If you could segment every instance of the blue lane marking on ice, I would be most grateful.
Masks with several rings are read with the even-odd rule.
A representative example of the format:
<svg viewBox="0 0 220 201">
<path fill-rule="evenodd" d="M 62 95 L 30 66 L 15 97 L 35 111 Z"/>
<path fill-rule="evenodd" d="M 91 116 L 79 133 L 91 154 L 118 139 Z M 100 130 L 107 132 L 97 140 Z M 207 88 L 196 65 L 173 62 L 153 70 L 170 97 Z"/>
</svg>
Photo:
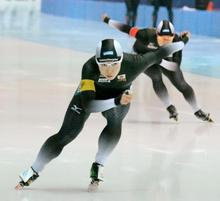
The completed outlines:
<svg viewBox="0 0 220 201">
<path fill-rule="evenodd" d="M 130 52 L 132 49 L 132 45 L 134 40 L 125 34 L 122 33 L 109 27 L 105 24 L 101 22 L 89 21 L 52 16 L 39 13 L 30 12 L 25 16 L 28 20 L 24 20 L 24 15 L 19 15 L 19 13 L 11 13 L 11 16 L 6 18 L 1 12 L 0 15 L 0 19 L 2 19 L 0 23 L 0 36 L 5 37 L 12 37 L 57 47 L 67 48 L 80 51 L 91 53 L 95 52 L 95 49 L 97 42 L 104 38 L 115 38 L 121 43 L 124 50 Z M 182 67 L 183 71 L 216 78 L 220 78 L 220 60 L 219 56 L 220 48 L 220 39 L 193 35 L 183 52 L 183 56 Z"/>
</svg>

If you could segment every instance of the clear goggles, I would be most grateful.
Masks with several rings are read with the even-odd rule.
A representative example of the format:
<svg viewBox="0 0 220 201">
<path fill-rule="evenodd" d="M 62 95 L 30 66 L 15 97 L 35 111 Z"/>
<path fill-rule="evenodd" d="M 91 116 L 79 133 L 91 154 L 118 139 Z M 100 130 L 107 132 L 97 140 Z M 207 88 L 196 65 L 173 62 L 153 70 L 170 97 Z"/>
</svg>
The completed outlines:
<svg viewBox="0 0 220 201">
<path fill-rule="evenodd" d="M 112 67 L 116 66 L 122 62 L 123 56 L 119 59 L 121 60 L 114 60 L 108 59 L 105 61 L 101 62 L 96 59 L 96 62 L 99 66 L 104 67 Z"/>
<path fill-rule="evenodd" d="M 122 62 L 113 62 L 109 63 L 111 62 L 108 62 L 104 63 L 98 63 L 98 66 L 103 67 L 114 67 L 121 63 Z"/>
</svg>

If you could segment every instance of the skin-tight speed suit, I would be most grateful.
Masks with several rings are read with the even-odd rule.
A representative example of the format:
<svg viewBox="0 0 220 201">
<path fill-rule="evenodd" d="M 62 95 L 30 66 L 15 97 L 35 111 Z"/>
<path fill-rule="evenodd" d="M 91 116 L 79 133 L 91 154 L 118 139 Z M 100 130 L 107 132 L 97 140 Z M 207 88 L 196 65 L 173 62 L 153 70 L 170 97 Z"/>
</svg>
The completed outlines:
<svg viewBox="0 0 220 201">
<path fill-rule="evenodd" d="M 171 55 L 163 60 L 164 62 L 155 64 L 151 67 L 146 69 L 144 73 L 152 79 L 153 87 L 155 92 L 160 99 L 164 104 L 167 108 L 170 104 L 169 95 L 166 87 L 163 82 L 162 77 L 162 72 L 166 76 L 177 89 L 181 92 L 185 99 L 193 109 L 194 113 L 198 111 L 200 108 L 197 102 L 194 91 L 190 85 L 185 81 L 182 71 L 180 67 L 182 59 L 182 51 L 179 51 Z M 136 38 L 133 48 L 135 52 L 142 55 L 148 52 L 152 52 L 156 51 L 160 48 L 157 39 L 156 28 L 151 28 L 137 29 L 139 28 L 129 26 L 106 17 L 104 21 L 109 24 L 109 26 L 113 27 Z M 175 34 L 173 42 L 182 41 L 186 44 L 188 41 L 188 36 L 180 36 Z M 170 71 L 164 68 L 165 65 L 172 65 L 176 63 L 178 67 L 176 71 Z"/>
<path fill-rule="evenodd" d="M 65 146 L 76 138 L 82 129 L 91 112 L 102 112 L 102 114 L 107 121 L 107 124 L 102 131 L 99 137 L 98 152 L 96 155 L 96 162 L 100 164 L 104 165 L 106 160 L 117 144 L 121 135 L 122 122 L 129 109 L 129 105 L 120 105 L 119 98 L 124 91 L 130 88 L 133 80 L 148 67 L 160 62 L 164 58 L 176 51 L 182 49 L 184 45 L 182 42 L 167 45 L 155 51 L 141 55 L 136 55 L 125 53 L 123 53 L 123 58 L 119 72 L 115 79 L 109 80 L 100 74 L 99 68 L 96 62 L 95 56 L 89 59 L 83 66 L 81 77 L 81 82 L 72 99 L 68 108 L 61 128 L 58 133 L 48 138 L 41 148 L 36 160 L 32 166 L 32 167 L 36 172 L 40 172 L 49 162 L 60 154 Z"/>
</svg>

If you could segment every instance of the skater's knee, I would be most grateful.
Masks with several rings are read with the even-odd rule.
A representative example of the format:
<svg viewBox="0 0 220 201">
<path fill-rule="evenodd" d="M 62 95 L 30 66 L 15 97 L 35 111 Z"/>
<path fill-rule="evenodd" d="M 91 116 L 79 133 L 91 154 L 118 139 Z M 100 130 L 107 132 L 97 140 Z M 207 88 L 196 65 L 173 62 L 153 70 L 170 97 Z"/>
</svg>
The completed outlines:
<svg viewBox="0 0 220 201">
<path fill-rule="evenodd" d="M 117 121 L 111 121 L 107 123 L 107 127 L 111 130 L 121 130 L 122 124 L 122 123 L 119 119 L 118 123 Z"/>
<path fill-rule="evenodd" d="M 114 144 L 118 142 L 121 136 L 121 128 L 111 128 L 108 133 L 108 137 L 106 138 L 108 138 L 108 142 L 111 144 Z"/>
<path fill-rule="evenodd" d="M 108 122 L 106 128 L 108 131 L 108 133 L 111 133 L 111 135 L 117 135 L 115 136 L 120 135 L 122 126 L 122 124 L 119 119 L 119 122 L 115 121 Z"/>
<path fill-rule="evenodd" d="M 178 90 L 183 93 L 186 93 L 193 90 L 192 89 L 187 83 L 183 83 L 178 86 Z"/>
<path fill-rule="evenodd" d="M 56 134 L 57 144 L 62 147 L 63 147 L 69 143 L 77 137 L 79 132 L 73 131 L 75 130 L 71 130 L 67 131 L 67 130 L 64 132 L 60 132 Z"/>
<path fill-rule="evenodd" d="M 120 130 L 122 125 L 122 119 L 112 118 L 114 119 L 109 120 L 107 123 L 108 128 L 111 130 Z"/>
</svg>

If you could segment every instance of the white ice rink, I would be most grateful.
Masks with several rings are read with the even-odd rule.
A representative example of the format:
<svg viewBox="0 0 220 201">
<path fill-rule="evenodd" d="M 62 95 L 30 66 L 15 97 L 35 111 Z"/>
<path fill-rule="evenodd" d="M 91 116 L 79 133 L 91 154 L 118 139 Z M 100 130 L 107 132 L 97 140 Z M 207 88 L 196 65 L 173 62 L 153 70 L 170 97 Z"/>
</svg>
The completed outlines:
<svg viewBox="0 0 220 201">
<path fill-rule="evenodd" d="M 184 73 L 186 79 L 196 92 L 197 99 L 203 110 L 211 113 L 215 123 L 208 123 L 202 122 L 195 117 L 191 109 L 182 96 L 170 83 L 166 78 L 164 79 L 171 97 L 179 112 L 179 123 L 169 120 L 167 112 L 153 91 L 150 79 L 142 74 L 134 84 L 134 100 L 130 111 L 123 125 L 122 137 L 117 147 L 107 162 L 104 172 L 105 179 L 97 193 L 88 193 L 87 188 L 89 181 L 89 171 L 97 150 L 97 144 L 98 136 L 105 124 L 103 117 L 99 114 L 92 115 L 77 139 L 67 146 L 60 156 L 49 164 L 40 176 L 38 180 L 29 187 L 21 191 L 15 191 L 14 187 L 19 180 L 19 173 L 30 166 L 34 160 L 43 142 L 51 135 L 58 131 L 62 123 L 66 109 L 80 80 L 80 69 L 84 63 L 93 53 L 74 49 L 39 41 L 33 35 L 37 31 L 18 33 L 17 28 L 10 29 L 1 31 L 0 44 L 0 151 L 0 201 L 7 201 L 123 201 L 220 201 L 220 195 L 220 77 L 216 78 L 188 73 Z M 200 57 L 209 56 L 206 65 L 220 68 L 218 61 L 213 64 L 216 56 L 207 51 L 207 47 L 200 52 Z M 185 58 L 185 63 L 189 62 L 190 56 L 198 54 L 197 49 L 191 45 Z M 220 52 L 220 41 L 216 39 L 204 38 L 200 40 L 215 41 L 215 51 Z M 95 49 L 96 38 L 85 39 L 93 41 L 88 45 L 90 49 Z M 47 33 L 40 37 L 55 37 L 59 41 L 57 34 Z M 73 38 L 75 46 L 80 46 L 81 35 L 77 44 L 77 38 Z M 60 35 L 64 38 L 72 33 L 65 32 Z M 194 36 L 192 44 L 197 42 L 198 38 Z M 23 36 L 33 36 L 33 40 Z M 119 39 L 126 37 L 120 34 Z M 104 37 L 104 33 L 97 38 Z"/>
</svg>

